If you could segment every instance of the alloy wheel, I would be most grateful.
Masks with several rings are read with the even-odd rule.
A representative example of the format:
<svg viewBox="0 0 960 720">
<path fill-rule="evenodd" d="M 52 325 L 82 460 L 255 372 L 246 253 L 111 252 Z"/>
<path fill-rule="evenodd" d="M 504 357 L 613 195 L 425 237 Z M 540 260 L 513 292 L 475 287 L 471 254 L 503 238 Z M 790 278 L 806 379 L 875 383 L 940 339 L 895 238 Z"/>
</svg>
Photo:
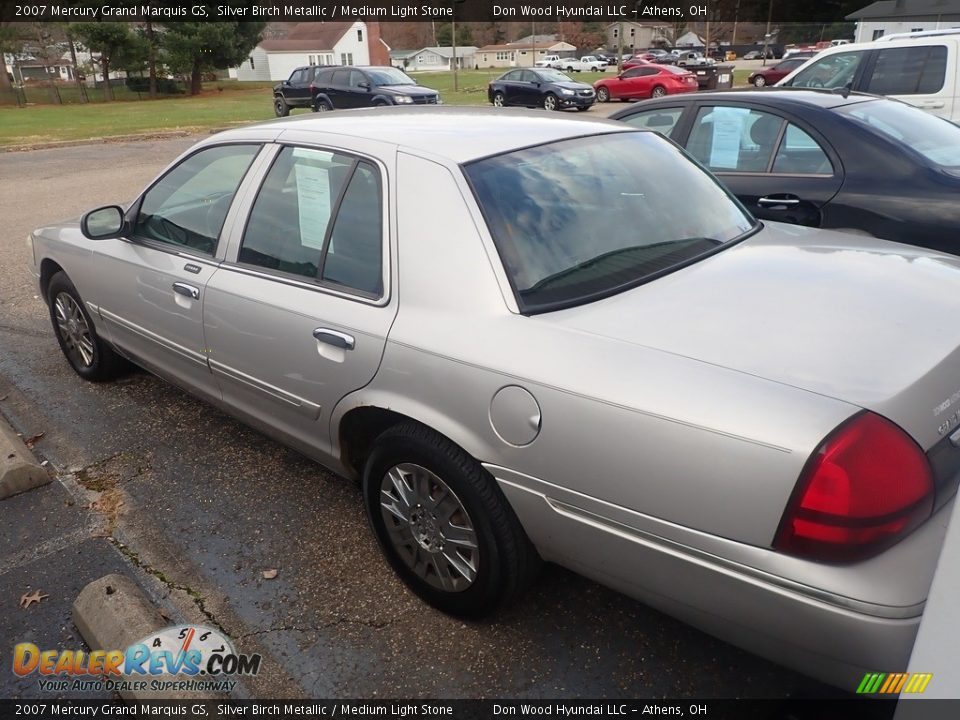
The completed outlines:
<svg viewBox="0 0 960 720">
<path fill-rule="evenodd" d="M 58 332 L 64 343 L 69 358 L 74 365 L 78 367 L 88 368 L 93 365 L 95 355 L 93 339 L 88 323 L 75 299 L 68 292 L 61 292 L 56 296 L 54 308 Z"/>
<path fill-rule="evenodd" d="M 476 579 L 479 565 L 478 539 L 472 521 L 462 503 L 450 487 L 438 476 L 424 467 L 410 463 L 400 463 L 389 469 L 382 479 L 380 490 L 380 509 L 390 542 L 404 563 L 420 578 L 432 587 L 448 592 L 460 592 L 470 587 Z"/>
</svg>

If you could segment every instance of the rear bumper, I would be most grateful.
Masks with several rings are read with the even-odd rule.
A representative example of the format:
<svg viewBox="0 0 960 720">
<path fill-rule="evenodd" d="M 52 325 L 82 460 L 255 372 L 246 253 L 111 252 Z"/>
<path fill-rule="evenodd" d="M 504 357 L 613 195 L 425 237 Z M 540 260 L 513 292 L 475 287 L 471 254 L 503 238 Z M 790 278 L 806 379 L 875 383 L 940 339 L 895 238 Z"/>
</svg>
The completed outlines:
<svg viewBox="0 0 960 720">
<path fill-rule="evenodd" d="M 545 558 L 593 579 L 742 648 L 851 692 L 867 672 L 905 671 L 920 621 L 923 603 L 903 608 L 873 605 L 791 581 L 632 528 L 546 494 L 538 481 L 502 468 L 488 465 L 531 539 Z"/>
</svg>

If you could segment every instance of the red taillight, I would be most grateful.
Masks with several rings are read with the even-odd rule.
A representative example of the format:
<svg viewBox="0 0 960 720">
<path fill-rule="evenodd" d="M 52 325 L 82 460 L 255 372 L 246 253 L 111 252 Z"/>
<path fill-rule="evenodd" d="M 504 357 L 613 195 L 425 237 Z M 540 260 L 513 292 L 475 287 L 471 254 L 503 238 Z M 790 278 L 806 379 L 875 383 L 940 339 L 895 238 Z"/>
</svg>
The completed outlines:
<svg viewBox="0 0 960 720">
<path fill-rule="evenodd" d="M 859 415 L 842 425 L 829 436 L 809 460 L 782 520 L 774 542 L 774 548 L 790 554 L 826 561 L 851 561 L 865 558 L 893 544 L 930 517 L 933 509 L 935 488 L 930 466 L 920 447 L 900 428 L 880 416 L 867 412 Z"/>
</svg>

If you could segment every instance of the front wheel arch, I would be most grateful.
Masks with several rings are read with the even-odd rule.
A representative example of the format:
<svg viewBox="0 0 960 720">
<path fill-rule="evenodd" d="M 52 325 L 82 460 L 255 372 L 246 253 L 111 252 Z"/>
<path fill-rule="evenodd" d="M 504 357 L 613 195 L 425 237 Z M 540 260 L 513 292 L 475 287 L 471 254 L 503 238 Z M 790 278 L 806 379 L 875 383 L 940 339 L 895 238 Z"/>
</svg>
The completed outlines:
<svg viewBox="0 0 960 720">
<path fill-rule="evenodd" d="M 58 272 L 65 272 L 63 268 L 55 261 L 49 258 L 45 258 L 41 263 L 40 268 L 40 281 L 41 297 L 46 304 L 50 305 L 49 292 L 49 286 L 51 278 Z"/>
</svg>

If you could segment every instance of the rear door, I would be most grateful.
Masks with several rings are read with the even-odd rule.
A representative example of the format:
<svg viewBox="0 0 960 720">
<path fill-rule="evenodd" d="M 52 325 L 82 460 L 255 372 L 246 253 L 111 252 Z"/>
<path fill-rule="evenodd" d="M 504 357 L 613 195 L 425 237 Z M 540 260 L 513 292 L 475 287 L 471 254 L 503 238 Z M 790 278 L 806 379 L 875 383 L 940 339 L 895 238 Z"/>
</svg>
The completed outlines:
<svg viewBox="0 0 960 720">
<path fill-rule="evenodd" d="M 296 106 L 304 106 L 309 104 L 310 100 L 310 94 L 309 87 L 312 76 L 312 70 L 305 68 L 301 68 L 292 73 L 287 87 L 284 94 L 289 105 Z"/>
<path fill-rule="evenodd" d="M 184 159 L 157 181 L 129 211 L 135 222 L 130 237 L 99 241 L 96 245 L 96 260 L 102 280 L 98 308 L 113 343 L 158 374 L 207 396 L 219 398 L 219 390 L 209 371 L 202 314 L 206 285 L 218 270 L 218 241 L 240 183 L 260 151 L 261 144 L 226 144 L 203 148 Z"/>
<path fill-rule="evenodd" d="M 843 181 L 842 167 L 836 154 L 823 138 L 808 125 L 793 116 L 789 117 L 770 110 L 740 103 L 700 105 L 683 143 L 690 154 L 716 174 L 757 218 L 815 227 L 821 224 L 821 208 L 835 196 Z"/>
<path fill-rule="evenodd" d="M 893 97 L 949 120 L 955 115 L 957 73 L 957 41 L 945 41 L 934 44 L 924 44 L 899 47 L 884 47 L 877 50 L 872 56 L 862 79 L 862 89 L 866 92 Z"/>
<path fill-rule="evenodd" d="M 364 155 L 290 144 L 274 147 L 275 155 L 259 188 L 252 188 L 243 203 L 251 207 L 245 226 L 238 225 L 223 265 L 207 285 L 204 320 L 211 369 L 219 383 L 224 401 L 253 424 L 265 425 L 304 450 L 329 450 L 328 420 L 338 399 L 370 382 L 377 370 L 397 305 L 389 290 L 388 168 Z"/>
<path fill-rule="evenodd" d="M 333 71 L 330 77 L 328 87 L 328 95 L 332 103 L 336 109 L 342 109 L 351 107 L 350 102 L 350 89 L 349 85 L 350 73 L 350 69 L 338 69 Z"/>
</svg>

